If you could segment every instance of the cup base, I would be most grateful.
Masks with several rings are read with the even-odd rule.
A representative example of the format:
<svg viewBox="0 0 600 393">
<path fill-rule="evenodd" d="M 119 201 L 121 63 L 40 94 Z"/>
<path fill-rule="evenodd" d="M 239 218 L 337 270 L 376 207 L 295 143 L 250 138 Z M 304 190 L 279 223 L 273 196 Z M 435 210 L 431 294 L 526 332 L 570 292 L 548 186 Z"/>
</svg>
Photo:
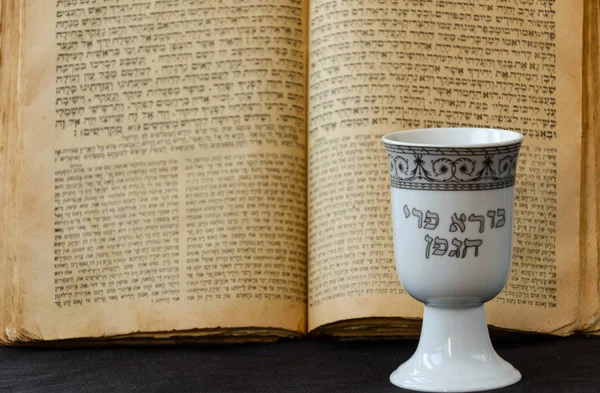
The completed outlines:
<svg viewBox="0 0 600 393">
<path fill-rule="evenodd" d="M 468 308 L 441 308 L 426 305 L 423 320 L 423 326 L 418 347 L 414 355 L 390 375 L 391 383 L 402 388 L 420 391 L 451 392 L 469 392 L 495 389 L 511 385 L 521 380 L 521 374 L 510 364 L 498 356 L 491 344 L 482 305 Z"/>
</svg>

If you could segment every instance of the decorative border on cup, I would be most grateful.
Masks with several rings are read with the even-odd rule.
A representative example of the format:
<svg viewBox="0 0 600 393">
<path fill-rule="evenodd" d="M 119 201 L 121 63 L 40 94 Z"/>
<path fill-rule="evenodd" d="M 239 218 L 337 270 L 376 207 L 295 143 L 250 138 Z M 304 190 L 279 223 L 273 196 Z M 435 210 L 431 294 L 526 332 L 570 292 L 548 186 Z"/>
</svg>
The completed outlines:
<svg viewBox="0 0 600 393">
<path fill-rule="evenodd" d="M 469 148 L 421 147 L 385 144 L 388 155 L 388 162 L 391 178 L 391 186 L 395 188 L 421 190 L 444 191 L 473 191 L 499 189 L 513 186 L 515 182 L 517 160 L 520 147 L 520 143 L 510 145 L 493 147 Z"/>
</svg>

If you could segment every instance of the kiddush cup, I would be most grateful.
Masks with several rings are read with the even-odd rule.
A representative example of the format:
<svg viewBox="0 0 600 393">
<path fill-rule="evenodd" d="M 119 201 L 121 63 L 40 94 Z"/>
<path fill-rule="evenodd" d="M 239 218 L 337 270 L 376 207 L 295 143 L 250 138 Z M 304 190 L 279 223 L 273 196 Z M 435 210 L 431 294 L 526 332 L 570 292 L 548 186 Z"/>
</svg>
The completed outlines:
<svg viewBox="0 0 600 393">
<path fill-rule="evenodd" d="M 483 304 L 498 295 L 507 282 L 510 272 L 515 172 L 519 149 L 523 138 L 521 134 L 507 130 L 463 128 L 439 128 L 396 132 L 383 137 L 391 178 L 391 195 L 395 258 L 399 279 L 408 293 L 424 305 L 423 324 L 418 348 L 412 357 L 390 375 L 393 384 L 410 390 L 461 392 L 498 388 L 518 382 L 522 376 L 515 368 L 497 355 L 491 344 L 484 313 Z"/>
</svg>

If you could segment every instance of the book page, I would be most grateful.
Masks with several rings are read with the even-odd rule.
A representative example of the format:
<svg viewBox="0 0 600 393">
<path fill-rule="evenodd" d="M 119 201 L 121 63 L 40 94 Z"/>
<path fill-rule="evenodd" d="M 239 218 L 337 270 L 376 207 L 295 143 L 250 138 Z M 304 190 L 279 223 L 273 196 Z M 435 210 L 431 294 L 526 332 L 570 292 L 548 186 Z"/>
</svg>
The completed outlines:
<svg viewBox="0 0 600 393">
<path fill-rule="evenodd" d="M 595 253 L 587 262 L 588 272 L 586 277 L 588 282 L 592 281 L 587 290 L 588 298 L 595 296 L 595 302 L 590 299 L 584 299 L 584 307 L 593 314 L 584 313 L 582 320 L 584 329 L 597 332 L 600 328 L 599 308 L 600 278 L 598 274 L 598 224 L 600 220 L 600 211 L 597 205 L 597 198 L 600 185 L 596 175 L 600 169 L 600 162 L 598 158 L 599 136 L 598 129 L 600 117 L 600 49 L 597 44 L 600 37 L 600 3 L 590 0 L 585 2 L 586 10 L 586 37 L 584 41 L 585 67 L 585 73 L 587 93 L 586 111 L 588 152 L 587 163 L 591 179 L 587 179 L 585 183 L 589 185 L 589 190 L 592 191 L 593 196 L 586 195 L 586 198 L 595 200 L 589 202 L 586 213 L 586 219 L 594 229 L 593 231 L 588 230 L 588 246 L 589 254 Z M 591 266 L 595 260 L 597 266 Z"/>
<path fill-rule="evenodd" d="M 581 296 L 582 300 L 580 310 L 579 324 L 578 328 L 582 329 L 589 328 L 594 321 L 598 308 L 599 293 L 598 290 L 598 243 L 597 220 L 597 186 L 595 146 L 595 137 L 592 131 L 592 128 L 586 127 L 586 131 L 589 133 L 584 140 L 586 152 L 585 153 L 585 175 L 582 182 L 582 190 L 584 197 L 584 208 L 582 212 L 585 224 L 582 232 L 585 237 L 584 250 L 586 255 L 582 255 L 585 265 L 581 272 L 582 294 Z"/>
<path fill-rule="evenodd" d="M 526 135 L 519 162 L 516 192 L 512 275 L 504 291 L 486 307 L 489 323 L 503 328 L 562 333 L 568 332 L 577 319 L 580 288 L 580 204 L 582 113 L 582 2 L 552 1 L 435 1 L 431 0 L 374 2 L 355 0 L 316 0 L 311 2 L 309 117 L 309 330 L 341 320 L 370 317 L 419 317 L 423 306 L 410 298 L 400 286 L 394 267 L 387 160 L 379 137 L 388 132 L 413 128 L 474 126 L 513 129 Z"/>
<path fill-rule="evenodd" d="M 12 131 L 18 127 L 18 80 L 15 76 L 19 66 L 19 28 L 21 17 L 21 2 L 15 1 L 0 0 L 0 90 L 2 94 L 0 98 L 0 179 L 0 205 L 1 209 L 0 220 L 0 230 L 2 234 L 0 241 L 0 323 L 3 327 L 12 320 L 14 308 L 13 285 L 13 276 L 15 248 L 14 236 L 10 231 L 16 221 L 15 194 L 15 185 L 16 173 L 10 169 L 16 167 L 18 152 L 10 147 L 18 145 L 18 133 Z M 0 342 L 7 341 L 6 329 L 0 329 Z"/>
<path fill-rule="evenodd" d="M 302 334 L 306 328 L 306 143 L 305 117 L 307 9 L 300 0 L 211 2 L 190 0 L 102 1 L 55 0 L 26 6 L 23 49 L 23 151 L 19 221 L 21 318 L 17 326 L 19 338 L 58 339 L 206 328 L 276 328 Z"/>
</svg>

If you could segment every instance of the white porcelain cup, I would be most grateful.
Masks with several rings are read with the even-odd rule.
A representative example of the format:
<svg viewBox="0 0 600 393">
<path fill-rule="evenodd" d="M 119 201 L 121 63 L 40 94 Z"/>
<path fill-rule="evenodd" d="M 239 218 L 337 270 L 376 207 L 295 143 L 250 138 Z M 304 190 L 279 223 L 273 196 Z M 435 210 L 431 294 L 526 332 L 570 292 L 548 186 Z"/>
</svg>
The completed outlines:
<svg viewBox="0 0 600 393">
<path fill-rule="evenodd" d="M 425 391 L 463 392 L 492 389 L 510 385 L 520 380 L 520 373 L 496 354 L 490 341 L 482 305 L 497 296 L 506 284 L 510 271 L 513 222 L 514 186 L 518 153 L 523 136 L 517 132 L 495 129 L 457 128 L 441 128 L 403 131 L 385 135 L 383 141 L 387 151 L 391 182 L 391 195 L 395 258 L 399 278 L 407 293 L 425 305 L 422 333 L 416 353 L 390 376 L 391 383 L 404 388 Z"/>
</svg>

